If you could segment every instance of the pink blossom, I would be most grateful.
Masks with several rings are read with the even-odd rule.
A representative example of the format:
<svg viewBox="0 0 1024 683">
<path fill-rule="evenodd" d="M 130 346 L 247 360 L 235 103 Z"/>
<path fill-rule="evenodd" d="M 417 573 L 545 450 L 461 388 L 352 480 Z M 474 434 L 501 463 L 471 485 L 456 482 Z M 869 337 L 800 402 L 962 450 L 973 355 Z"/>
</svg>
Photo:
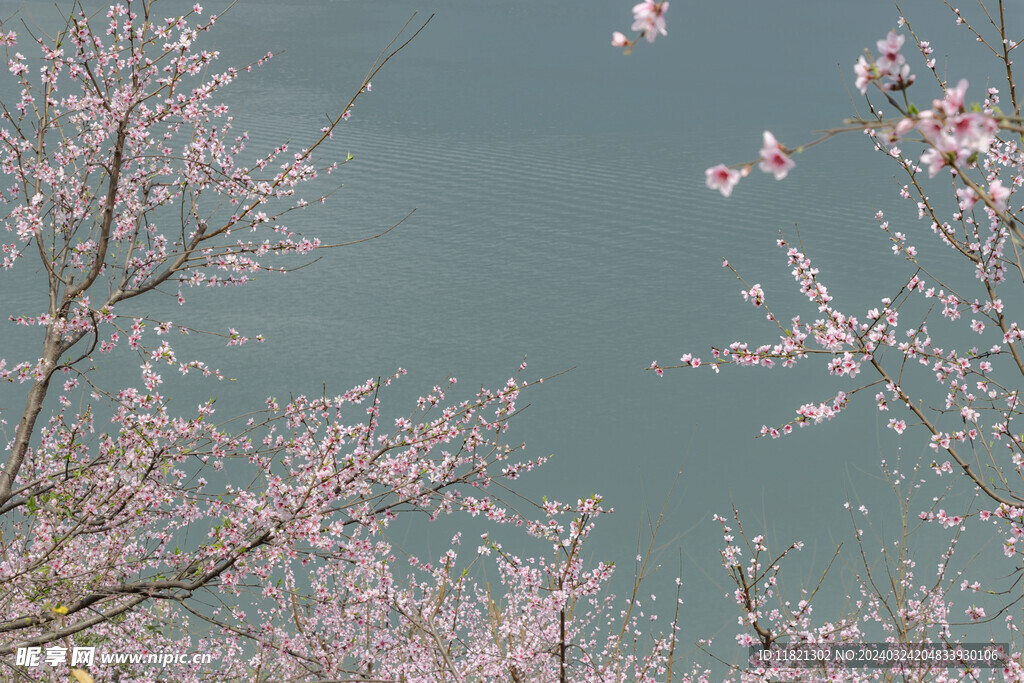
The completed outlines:
<svg viewBox="0 0 1024 683">
<path fill-rule="evenodd" d="M 957 189 L 956 193 L 960 200 L 960 208 L 965 211 L 971 210 L 979 198 L 977 194 L 971 187 L 965 187 Z"/>
<path fill-rule="evenodd" d="M 987 616 L 984 608 L 971 605 L 965 612 L 971 621 L 978 621 L 983 619 Z"/>
<path fill-rule="evenodd" d="M 760 307 L 764 304 L 765 294 L 760 284 L 756 284 L 748 290 L 742 290 L 741 293 L 745 301 L 748 301 L 756 307 Z"/>
<path fill-rule="evenodd" d="M 864 56 L 860 56 L 854 66 L 856 78 L 855 85 L 862 95 L 866 93 L 869 82 L 875 78 L 875 73 L 874 69 Z"/>
<path fill-rule="evenodd" d="M 881 56 L 878 61 L 879 68 L 884 71 L 888 71 L 888 67 L 901 59 L 900 51 L 905 41 L 905 36 L 897 33 L 894 31 L 889 31 L 885 39 L 876 42 L 876 46 Z"/>
<path fill-rule="evenodd" d="M 729 168 L 723 164 L 718 165 L 708 169 L 705 171 L 707 188 L 720 190 L 722 196 L 729 197 L 733 189 L 740 179 L 741 175 L 739 171 Z"/>
<path fill-rule="evenodd" d="M 1000 210 L 1005 210 L 1007 206 L 1007 201 L 1010 195 L 1010 189 L 1004 186 L 1000 180 L 996 179 L 991 181 L 988 188 L 989 192 L 992 197 L 995 207 Z"/>
<path fill-rule="evenodd" d="M 620 32 L 613 32 L 611 44 L 615 47 L 624 47 L 629 46 L 630 42 L 626 36 Z"/>
<path fill-rule="evenodd" d="M 921 163 L 928 165 L 929 177 L 935 177 L 943 167 L 952 164 L 961 164 L 966 158 L 966 154 L 957 145 L 952 136 L 943 133 L 930 140 L 932 145 L 921 155 Z"/>
<path fill-rule="evenodd" d="M 966 91 L 968 87 L 968 83 L 967 79 L 961 79 L 955 88 L 947 88 L 944 98 L 941 100 L 934 100 L 933 105 L 935 109 L 941 110 L 948 116 L 952 116 L 964 110 Z"/>
<path fill-rule="evenodd" d="M 993 141 L 998 130 L 998 123 L 992 117 L 976 112 L 967 112 L 957 115 L 950 120 L 950 127 L 955 143 L 964 150 L 982 153 L 987 151 Z"/>
<path fill-rule="evenodd" d="M 658 34 L 667 35 L 666 25 L 664 15 L 670 5 L 668 1 L 656 2 L 652 0 L 645 0 L 633 7 L 634 22 L 630 30 L 639 31 L 652 44 L 655 40 Z"/>
<path fill-rule="evenodd" d="M 783 150 L 773 135 L 769 131 L 765 131 L 763 135 L 763 146 L 760 152 L 760 160 L 759 167 L 763 172 L 772 173 L 777 181 L 785 178 L 789 171 L 795 164 L 792 160 Z"/>
</svg>

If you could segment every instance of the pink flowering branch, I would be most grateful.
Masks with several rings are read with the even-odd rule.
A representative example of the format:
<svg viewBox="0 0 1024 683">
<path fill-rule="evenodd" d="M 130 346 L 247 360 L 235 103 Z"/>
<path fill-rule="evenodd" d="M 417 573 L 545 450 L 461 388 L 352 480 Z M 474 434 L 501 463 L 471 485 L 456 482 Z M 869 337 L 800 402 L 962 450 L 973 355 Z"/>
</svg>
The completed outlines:
<svg viewBox="0 0 1024 683">
<path fill-rule="evenodd" d="M 943 98 L 933 100 L 931 109 L 921 111 L 906 100 L 906 91 L 916 81 L 902 52 L 904 37 L 893 31 L 877 44 L 877 57 L 869 53 L 856 63 L 857 87 L 863 94 L 873 84 L 902 115 L 896 119 L 883 119 L 877 111 L 873 121 L 857 121 L 852 129 L 862 129 L 886 155 L 896 160 L 907 174 L 919 199 L 919 215 L 931 218 L 933 231 L 972 263 L 984 285 L 987 302 L 975 302 L 973 310 L 985 313 L 1003 332 L 1006 353 L 1020 372 L 1024 372 L 1015 325 L 1005 319 L 995 288 L 1004 280 L 1005 262 L 1000 260 L 1003 244 L 1017 245 L 1010 237 L 1024 242 L 1020 225 L 1009 204 L 1011 191 L 994 170 L 1015 152 L 1016 147 L 997 138 L 998 131 L 1020 132 L 1017 116 L 1003 117 L 996 108 L 998 100 L 992 89 L 982 107 L 970 108 L 965 103 L 967 84 L 963 79 L 955 88 L 944 88 Z M 867 325 L 834 310 L 808 263 L 800 263 L 803 255 L 790 250 L 790 261 L 802 289 L 828 318 L 801 331 L 786 331 L 782 344 L 749 353 L 745 344 L 733 344 L 728 351 L 715 351 L 715 371 L 722 362 L 773 364 L 776 358 L 785 358 L 787 364 L 814 351 L 831 355 L 830 374 L 857 374 L 862 363 L 867 361 L 896 397 L 933 436 L 932 446 L 946 450 L 961 469 L 996 503 L 1015 506 L 1024 499 L 1009 489 L 1005 477 L 996 488 L 987 482 L 980 463 L 970 464 L 952 445 L 955 440 L 975 439 L 976 429 L 948 435 L 899 387 L 899 379 L 889 373 L 880 360 L 880 350 L 898 345 L 893 334 L 898 324 L 892 297 L 884 299 L 885 311 L 869 311 Z M 919 166 L 899 150 L 898 143 L 915 140 L 927 148 L 919 159 L 931 178 L 946 167 L 963 186 L 957 190 L 961 212 L 954 217 L 960 219 L 976 205 L 984 206 L 994 233 L 987 241 L 974 222 L 965 223 L 966 235 L 959 239 L 939 216 L 918 181 Z M 762 170 L 783 178 L 792 166 L 791 154 L 766 132 L 759 164 Z M 727 196 L 752 165 L 745 164 L 742 172 L 721 165 L 707 170 L 707 184 Z M 900 346 L 905 361 L 911 357 L 923 363 L 934 357 L 937 368 L 949 364 L 951 359 L 923 345 Z M 884 221 L 881 227 L 892 235 L 894 252 L 917 264 L 916 251 L 901 233 L 892 233 Z M 945 316 L 955 320 L 967 298 L 938 291 Z M 916 274 L 896 298 L 922 292 L 927 299 L 934 294 Z M 958 362 L 947 405 L 959 403 L 959 378 L 975 372 Z M 983 182 L 972 175 L 983 157 L 989 173 Z M 977 409 L 970 406 L 961 409 L 961 416 L 976 422 Z M 812 336 L 823 348 L 811 350 L 803 342 Z M 931 47 L 914 36 L 917 46 L 926 57 Z M 906 423 L 894 419 L 889 426 L 902 432 Z M 852 128 L 829 130 L 821 141 Z M 903 93 L 904 105 L 891 99 L 894 92 Z M 985 324 L 974 320 L 975 331 L 983 332 Z M 687 366 L 696 365 L 689 354 L 682 359 Z M 946 382 L 951 372 L 939 372 L 940 382 Z M 776 436 L 784 432 L 764 428 L 762 432 Z M 980 384 L 990 383 L 984 367 Z M 797 421 L 803 426 L 810 414 Z M 753 294 L 744 290 L 745 300 Z M 814 418 L 822 413 L 814 408 Z"/>
<path fill-rule="evenodd" d="M 957 513 L 940 506 L 941 495 L 917 515 L 922 523 L 957 530 L 940 559 L 938 579 L 929 586 L 914 583 L 911 557 L 904 551 L 914 513 L 904 504 L 899 562 L 884 553 L 888 576 L 876 580 L 857 529 L 864 570 L 860 593 L 866 612 L 823 629 L 806 619 L 792 629 L 763 620 L 747 577 L 758 573 L 733 561 L 740 551 L 727 531 L 726 567 L 734 576 L 745 632 L 737 636 L 740 644 L 773 641 L 783 633 L 812 642 L 866 641 L 855 625 L 863 617 L 882 625 L 894 643 L 953 642 L 951 602 L 955 576 L 947 567 L 969 518 L 993 524 L 998 545 L 1018 579 L 1024 562 L 1020 540 L 1024 535 L 1024 439 L 1013 426 L 1022 414 L 1019 384 L 1024 374 L 1022 323 L 1015 319 L 1019 284 L 1024 281 L 1024 242 L 1017 191 L 1024 181 L 1020 136 L 1024 130 L 1016 95 L 1011 54 L 1018 46 L 1000 0 L 997 13 L 982 3 L 979 8 L 994 31 L 983 32 L 947 3 L 956 21 L 1000 61 L 1010 93 L 1010 113 L 1000 109 L 999 89 L 990 87 L 972 103 L 966 79 L 947 82 L 938 74 L 931 44 L 917 35 L 905 19 L 854 63 L 855 86 L 867 99 L 868 110 L 801 147 L 785 147 L 766 131 L 758 159 L 734 165 L 717 164 L 704 172 L 707 186 L 728 197 L 755 166 L 781 180 L 794 168 L 793 156 L 811 146 L 850 132 L 861 132 L 906 178 L 899 197 L 912 202 L 925 230 L 896 229 L 880 211 L 875 215 L 896 256 L 909 265 L 905 284 L 878 305 L 853 315 L 838 306 L 805 252 L 778 239 L 799 290 L 814 310 L 806 320 L 794 315 L 790 326 L 768 306 L 769 292 L 740 278 L 742 301 L 763 311 L 781 332 L 776 343 L 737 342 L 712 348 L 710 361 L 685 352 L 677 365 L 651 364 L 658 377 L 673 368 L 770 367 L 821 358 L 830 376 L 851 379 L 871 375 L 825 401 L 803 403 L 795 419 L 778 427 L 763 426 L 760 435 L 778 438 L 837 416 L 855 396 L 874 386 L 874 403 L 898 438 L 923 433 L 931 462 L 918 463 L 914 471 L 929 469 L 935 478 L 958 472 L 991 508 Z M 1006 601 L 993 610 L 972 602 L 963 613 L 969 626 L 1004 620 L 1015 651 L 992 676 L 1021 681 L 1024 658 L 1018 635 L 1024 601 L 1019 585 L 988 591 Z M 904 51 L 908 32 L 939 88 L 926 107 L 911 99 L 921 88 Z M 939 268 L 923 261 L 914 242 L 933 237 L 952 251 L 962 267 L 956 277 L 944 262 Z M 803 673 L 753 669 L 733 669 L 744 680 L 791 680 Z M 933 199 L 932 179 L 941 175 L 953 193 L 946 205 Z M 981 338 L 979 346 L 966 345 L 946 334 L 949 325 Z M 809 680 L 860 679 L 856 673 L 823 669 Z M 964 582 L 960 590 L 980 591 L 980 584 Z M 906 476 L 887 469 L 891 481 L 902 482 Z M 902 506 L 910 497 L 897 491 Z M 753 555 L 762 552 L 755 536 Z M 921 676 L 943 674 L 936 669 Z M 884 116 L 879 101 L 891 114 Z"/>
</svg>

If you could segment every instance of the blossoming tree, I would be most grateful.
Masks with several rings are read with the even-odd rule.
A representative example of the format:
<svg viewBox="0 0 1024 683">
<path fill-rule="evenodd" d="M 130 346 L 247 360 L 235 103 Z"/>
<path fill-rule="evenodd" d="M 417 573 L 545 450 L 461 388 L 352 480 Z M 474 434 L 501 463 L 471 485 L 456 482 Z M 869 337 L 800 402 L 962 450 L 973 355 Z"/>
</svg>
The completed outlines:
<svg viewBox="0 0 1024 683">
<path fill-rule="evenodd" d="M 801 428 L 831 420 L 862 395 L 882 412 L 893 435 L 926 435 L 924 460 L 881 464 L 900 501 L 904 531 L 891 550 L 882 549 L 882 572 L 869 561 L 860 530 L 855 537 L 864 560 L 854 614 L 824 623 L 811 618 L 810 592 L 795 606 L 779 595 L 776 580 L 780 561 L 789 551 L 770 556 L 763 537 L 744 534 L 738 512 L 720 518 L 725 540 L 723 563 L 737 587 L 734 597 L 742 612 L 738 643 L 769 648 L 784 643 L 849 644 L 870 642 L 872 634 L 905 652 L 924 644 L 993 641 L 1005 644 L 996 668 L 890 663 L 883 672 L 822 664 L 812 670 L 749 665 L 733 669 L 749 680 L 911 678 L 915 680 L 1022 680 L 1024 538 L 1024 436 L 1014 427 L 1022 413 L 1020 384 L 1024 370 L 1019 300 L 1024 274 L 1021 258 L 1024 236 L 1016 191 L 1024 182 L 1024 157 L 1019 143 L 1024 130 L 1012 56 L 1017 44 L 1009 8 L 1001 1 L 979 4 L 977 25 L 951 5 L 952 19 L 994 57 L 999 69 L 983 92 L 954 76 L 949 82 L 937 68 L 931 44 L 916 33 L 901 12 L 898 25 L 853 64 L 856 88 L 867 98 L 868 112 L 800 147 L 786 147 L 766 130 L 757 160 L 731 165 L 719 164 L 706 170 L 706 185 L 728 198 L 755 167 L 781 181 L 795 166 L 793 157 L 811 146 L 847 132 L 860 132 L 902 173 L 901 197 L 910 202 L 923 230 L 898 227 L 879 211 L 875 219 L 908 269 L 903 285 L 860 314 L 840 310 L 807 252 L 783 235 L 776 240 L 801 294 L 812 304 L 809 318 L 780 312 L 760 284 L 749 285 L 727 261 L 722 264 L 744 283 L 740 295 L 779 329 L 778 338 L 768 342 L 735 342 L 710 348 L 710 359 L 688 352 L 672 367 L 653 363 L 650 369 L 661 377 L 669 368 L 785 367 L 823 358 L 827 374 L 851 381 L 843 391 L 799 405 L 792 420 L 761 428 L 760 437 L 783 438 Z M 987 558 L 993 564 L 1009 562 L 1007 585 L 986 585 L 961 575 L 954 566 L 954 552 L 962 538 L 997 539 L 998 554 Z M 668 3 L 650 0 L 633 7 L 635 39 L 616 32 L 611 44 L 629 51 L 644 37 L 650 42 L 667 33 L 663 17 Z M 936 547 L 938 577 L 930 582 L 913 569 L 919 558 L 907 549 L 916 522 L 948 531 L 947 545 Z M 914 493 L 929 472 L 934 478 L 958 474 L 951 487 L 974 494 L 967 504 L 942 495 L 913 508 Z M 928 263 L 913 243 L 934 238 L 954 253 L 963 271 Z M 919 79 L 903 49 L 910 45 L 919 53 L 925 77 Z M 914 101 L 923 81 L 931 81 L 931 93 Z"/>
<path fill-rule="evenodd" d="M 54 38 L 32 40 L 4 28 L 0 42 L 21 95 L 0 105 L 0 167 L 4 175 L 4 277 L 38 267 L 42 310 L 12 312 L 10 323 L 40 330 L 39 354 L 29 360 L 0 359 L 0 381 L 24 388 L 24 406 L 3 455 L 0 488 L 0 674 L 2 680 L 225 681 L 649 680 L 672 661 L 672 635 L 637 649 L 637 613 L 614 602 L 604 589 L 613 567 L 583 562 L 582 546 L 602 508 L 599 496 L 567 504 L 549 501 L 519 513 L 488 491 L 494 479 L 512 480 L 544 462 L 525 460 L 501 438 L 522 391 L 532 384 L 515 376 L 495 390 L 481 389 L 457 400 L 454 378 L 434 387 L 403 417 L 385 421 L 381 398 L 403 370 L 341 392 L 268 401 L 241 419 L 218 421 L 211 401 L 183 414 L 170 409 L 161 372 L 223 377 L 202 360 L 182 358 L 171 339 L 197 330 L 148 313 L 146 301 L 163 291 L 185 306 L 189 290 L 244 286 L 257 274 L 284 269 L 273 258 L 307 255 L 329 246 L 286 227 L 284 215 L 308 207 L 301 188 L 326 201 L 320 181 L 340 163 L 314 164 L 314 153 L 336 130 L 380 69 L 411 40 L 385 50 L 351 99 L 306 148 L 292 149 L 287 143 L 253 155 L 217 95 L 243 74 L 235 68 L 217 69 L 219 54 L 200 47 L 218 19 L 197 5 L 181 16 L 160 17 L 152 0 L 127 0 L 108 9 L 100 29 L 77 3 Z M 386 529 L 399 516 L 435 517 L 451 513 L 481 516 L 504 528 L 522 527 L 552 551 L 543 558 L 516 558 L 489 535 L 459 562 L 460 536 L 438 559 L 409 558 L 389 543 Z M 137 383 L 112 387 L 90 369 L 101 355 L 141 367 Z M 478 586 L 466 567 L 477 561 L 497 565 L 502 587 Z M 154 653 L 180 656 L 163 669 L 123 655 Z M 252 341 L 233 329 L 217 333 L 232 347 Z"/>
</svg>

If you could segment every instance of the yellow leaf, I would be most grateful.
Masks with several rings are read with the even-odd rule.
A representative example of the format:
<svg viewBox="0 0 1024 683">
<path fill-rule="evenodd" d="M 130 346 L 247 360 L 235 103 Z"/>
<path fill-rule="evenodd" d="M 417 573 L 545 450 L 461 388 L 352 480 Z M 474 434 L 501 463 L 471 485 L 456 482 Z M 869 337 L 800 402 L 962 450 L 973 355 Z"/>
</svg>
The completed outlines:
<svg viewBox="0 0 1024 683">
<path fill-rule="evenodd" d="M 69 609 L 67 607 L 63 606 L 59 606 L 55 608 L 54 607 L 52 611 L 58 614 L 65 615 L 69 613 Z"/>
<path fill-rule="evenodd" d="M 76 668 L 71 668 L 71 674 L 72 678 L 79 683 L 94 683 L 94 680 L 92 676 L 84 670 Z"/>
</svg>

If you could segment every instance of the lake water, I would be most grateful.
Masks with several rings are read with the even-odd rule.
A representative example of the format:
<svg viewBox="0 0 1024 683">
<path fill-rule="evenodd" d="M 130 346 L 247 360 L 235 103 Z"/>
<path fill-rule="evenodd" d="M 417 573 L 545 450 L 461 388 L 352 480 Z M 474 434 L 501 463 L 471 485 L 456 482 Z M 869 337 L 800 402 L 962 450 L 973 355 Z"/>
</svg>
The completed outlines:
<svg viewBox="0 0 1024 683">
<path fill-rule="evenodd" d="M 271 50 L 280 55 L 226 93 L 256 146 L 290 137 L 299 145 L 348 99 L 372 60 L 413 11 L 437 14 L 425 31 L 379 75 L 322 157 L 356 157 L 339 175 L 345 187 L 327 204 L 292 224 L 333 243 L 379 233 L 416 208 L 409 221 L 382 239 L 329 253 L 313 267 L 213 297 L 187 292 L 191 306 L 169 316 L 213 329 L 266 334 L 268 343 L 228 352 L 206 342 L 215 363 L 238 384 L 186 388 L 182 406 L 216 392 L 222 414 L 244 411 L 255 397 L 341 390 L 368 377 L 409 369 L 392 398 L 396 411 L 450 373 L 468 387 L 501 384 L 528 355 L 528 378 L 576 368 L 524 398 L 530 404 L 509 438 L 527 442 L 527 455 L 555 455 L 553 462 L 523 482 L 524 493 L 571 500 L 598 491 L 618 512 L 601 523 L 593 552 L 624 568 L 616 588 L 624 595 L 644 520 L 659 509 L 679 468 L 684 473 L 670 501 L 658 559 L 665 567 L 650 586 L 667 597 L 681 565 L 685 604 L 684 643 L 716 634 L 728 657 L 736 618 L 718 555 L 720 533 L 710 514 L 738 505 L 752 534 L 764 528 L 774 548 L 802 538 L 807 544 L 786 586 L 815 581 L 851 528 L 843 500 L 891 511 L 893 494 L 877 478 L 880 453 L 892 458 L 898 444 L 869 404 L 853 405 L 846 418 L 775 441 L 754 438 L 763 423 L 782 424 L 801 403 L 826 400 L 848 385 L 828 379 L 821 360 L 787 371 L 675 372 L 660 380 L 643 368 L 736 340 L 772 343 L 778 332 L 738 296 L 741 285 L 720 263 L 726 256 L 751 284 L 761 282 L 782 319 L 815 313 L 802 303 L 775 242 L 779 229 L 795 239 L 794 225 L 842 305 L 859 314 L 908 277 L 873 217 L 879 208 L 919 230 L 912 207 L 896 199 L 895 171 L 856 134 L 806 152 L 784 183 L 758 173 L 742 182 L 729 201 L 703 187 L 705 167 L 756 158 L 764 128 L 792 147 L 851 114 L 852 62 L 897 22 L 889 2 L 759 1 L 671 3 L 668 36 L 625 57 L 608 45 L 612 30 L 629 28 L 629 1 L 517 2 L 316 0 L 291 3 L 244 0 L 226 15 L 211 38 L 226 64 L 244 64 Z M 956 54 L 972 83 L 983 84 L 981 55 L 935 4 L 920 0 L 904 6 L 917 30 Z M 0 290 L 6 312 L 25 313 L 31 288 L 7 279 Z M 833 569 L 848 589 L 860 559 L 848 552 Z M 7 329 L 4 347 L 32 354 L 29 335 Z M 45 18 L 48 2 L 3 3 Z M 431 551 L 441 553 L 451 530 L 428 534 Z M 888 533 L 899 520 L 875 520 Z M 923 441 L 903 440 L 913 456 Z"/>
</svg>

